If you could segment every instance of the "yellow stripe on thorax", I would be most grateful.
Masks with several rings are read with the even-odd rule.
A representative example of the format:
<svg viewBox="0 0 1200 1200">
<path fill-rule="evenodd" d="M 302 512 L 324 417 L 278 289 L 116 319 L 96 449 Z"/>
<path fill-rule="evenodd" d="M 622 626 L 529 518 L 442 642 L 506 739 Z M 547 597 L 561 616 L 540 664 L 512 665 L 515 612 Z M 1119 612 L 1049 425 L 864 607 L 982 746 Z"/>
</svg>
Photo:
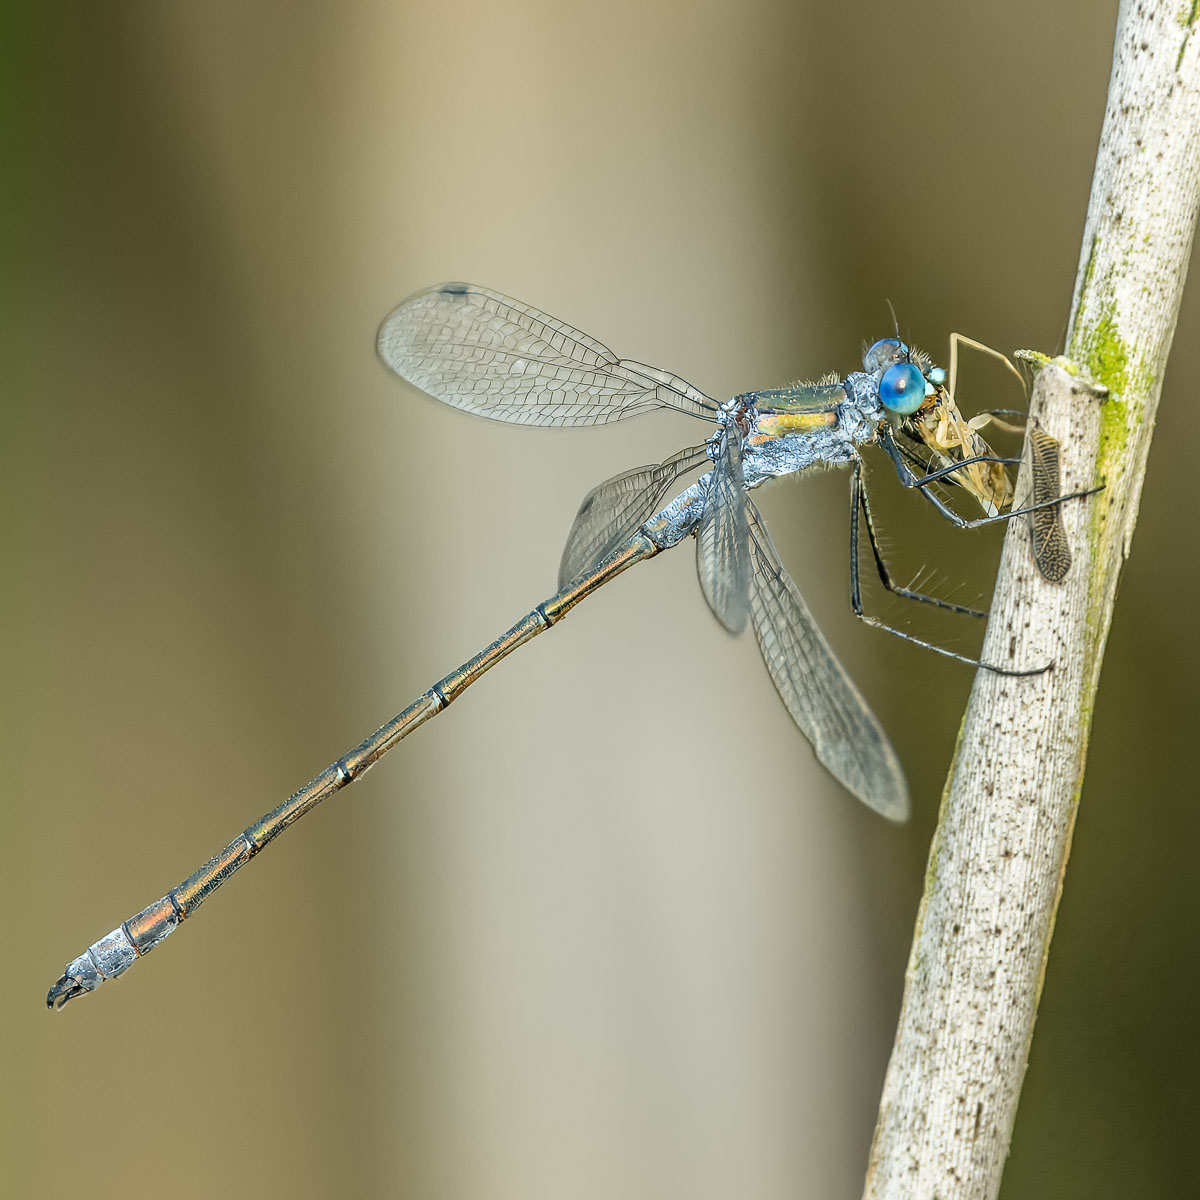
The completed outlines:
<svg viewBox="0 0 1200 1200">
<path fill-rule="evenodd" d="M 810 432 L 831 427 L 837 422 L 836 413 L 828 409 L 815 411 L 782 412 L 778 411 L 763 413 L 758 416 L 756 435 L 749 438 L 750 444 L 757 444 L 783 435 Z"/>
</svg>

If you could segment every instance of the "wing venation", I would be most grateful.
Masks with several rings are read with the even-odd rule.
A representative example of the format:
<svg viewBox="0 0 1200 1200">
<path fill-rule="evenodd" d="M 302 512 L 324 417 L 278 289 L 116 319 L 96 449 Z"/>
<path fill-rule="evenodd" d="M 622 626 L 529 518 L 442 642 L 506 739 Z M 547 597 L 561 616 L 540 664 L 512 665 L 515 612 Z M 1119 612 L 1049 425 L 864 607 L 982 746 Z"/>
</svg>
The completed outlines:
<svg viewBox="0 0 1200 1200">
<path fill-rule="evenodd" d="M 608 423 L 655 409 L 669 408 L 714 421 L 716 402 L 682 379 L 659 369 L 620 360 L 606 346 L 554 317 L 492 290 L 454 282 L 422 291 L 399 304 L 383 321 L 376 340 L 380 358 L 392 372 L 444 403 L 490 419 L 533 426 L 586 426 Z"/>
<path fill-rule="evenodd" d="M 750 604 L 752 621 L 764 662 L 784 705 L 810 742 L 820 762 L 851 792 L 870 807 L 892 821 L 905 821 L 910 815 L 909 793 L 902 770 L 890 741 L 820 631 L 800 593 L 784 569 L 754 504 L 747 499 L 752 569 Z"/>
<path fill-rule="evenodd" d="M 716 461 L 709 477 L 709 495 L 697 534 L 697 567 L 702 591 L 714 615 L 729 632 L 737 635 L 745 628 L 749 615 L 750 570 L 749 533 L 746 514 L 746 498 L 741 456 L 741 443 L 737 433 L 726 430 L 722 435 Z"/>
<path fill-rule="evenodd" d="M 706 445 L 700 445 L 679 452 L 660 464 L 650 464 L 621 473 L 592 489 L 584 498 L 569 534 L 559 569 L 559 587 L 563 588 L 593 569 L 623 545 L 633 533 L 657 512 L 668 492 L 678 479 L 708 461 Z"/>
</svg>

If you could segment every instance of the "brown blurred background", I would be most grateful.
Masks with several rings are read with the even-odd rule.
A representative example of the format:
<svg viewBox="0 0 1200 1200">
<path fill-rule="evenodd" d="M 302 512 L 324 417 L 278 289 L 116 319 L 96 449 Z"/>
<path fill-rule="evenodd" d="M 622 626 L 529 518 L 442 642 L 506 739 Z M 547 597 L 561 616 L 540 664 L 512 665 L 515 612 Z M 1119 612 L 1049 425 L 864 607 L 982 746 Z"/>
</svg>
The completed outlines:
<svg viewBox="0 0 1200 1200">
<path fill-rule="evenodd" d="M 631 356 L 673 369 L 716 396 L 856 366 L 862 340 L 890 333 L 889 298 L 908 336 L 939 354 L 955 328 L 1000 347 L 1058 348 L 1067 315 L 1110 60 L 1115 4 L 924 4 L 448 3 L 6 5 L 2 208 L 3 690 L 3 1194 L 15 1196 L 573 1198 L 858 1197 L 935 809 L 971 673 L 855 624 L 846 606 L 845 477 L 776 486 L 763 504 L 792 571 L 899 746 L 914 788 L 915 822 L 896 830 L 859 809 L 815 766 L 747 643 L 724 638 L 702 606 L 687 549 L 631 573 L 519 656 L 267 854 L 133 975 L 53 1018 L 41 1001 L 66 959 L 152 899 L 551 590 L 563 536 L 589 485 L 695 438 L 687 422 L 664 415 L 590 432 L 528 431 L 475 421 L 435 405 L 386 376 L 371 351 L 377 321 L 405 293 L 446 278 L 474 279 L 545 307 Z M 1197 888 L 1194 388 L 1200 311 L 1193 288 L 1179 326 L 1138 532 L 1109 645 L 1087 785 L 1004 1195 L 1039 1200 L 1197 1194 Z M 936 566 L 935 584 L 986 596 L 999 541 L 933 528 L 915 498 L 884 492 L 882 515 L 900 574 Z M 1001 377 L 968 363 L 981 406 L 1014 402 Z"/>
</svg>

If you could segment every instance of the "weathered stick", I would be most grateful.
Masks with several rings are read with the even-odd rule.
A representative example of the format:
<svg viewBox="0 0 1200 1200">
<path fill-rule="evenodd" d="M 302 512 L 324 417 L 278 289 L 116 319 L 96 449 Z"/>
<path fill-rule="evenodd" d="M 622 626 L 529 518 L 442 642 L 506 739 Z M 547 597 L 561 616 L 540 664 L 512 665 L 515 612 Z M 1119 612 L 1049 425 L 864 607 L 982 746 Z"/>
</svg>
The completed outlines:
<svg viewBox="0 0 1200 1200">
<path fill-rule="evenodd" d="M 1068 334 L 1068 362 L 1048 365 L 1037 375 L 1031 413 L 1061 443 L 1064 491 L 1106 484 L 1097 496 L 1064 504 L 1063 516 L 1075 563 L 1063 584 L 1047 584 L 1033 565 L 1026 529 L 1013 527 L 1006 541 L 983 659 L 1023 665 L 1054 660 L 1054 670 L 1033 680 L 978 673 L 939 816 L 907 970 L 904 999 L 872 1147 L 864 1195 L 871 1200 L 988 1200 L 997 1195 L 1014 1122 L 1082 783 L 1092 707 L 1121 567 L 1130 547 L 1161 382 L 1176 320 L 1200 199 L 1200 1 L 1121 0 L 1109 93 Z M 1109 389 L 1104 401 L 1087 386 L 1089 378 Z"/>
</svg>

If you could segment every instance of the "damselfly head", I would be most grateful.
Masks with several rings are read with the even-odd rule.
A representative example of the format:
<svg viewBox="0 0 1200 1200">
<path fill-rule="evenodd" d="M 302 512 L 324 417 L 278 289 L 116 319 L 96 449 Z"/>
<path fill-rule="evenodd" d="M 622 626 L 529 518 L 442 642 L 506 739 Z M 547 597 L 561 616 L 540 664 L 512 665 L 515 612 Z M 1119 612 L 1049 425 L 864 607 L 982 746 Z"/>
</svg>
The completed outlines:
<svg viewBox="0 0 1200 1200">
<path fill-rule="evenodd" d="M 929 406 L 945 379 L 945 372 L 932 364 L 925 355 L 910 348 L 898 338 L 886 338 L 876 342 L 864 352 L 864 370 L 876 377 L 880 403 L 892 417 L 906 418 Z"/>
</svg>

